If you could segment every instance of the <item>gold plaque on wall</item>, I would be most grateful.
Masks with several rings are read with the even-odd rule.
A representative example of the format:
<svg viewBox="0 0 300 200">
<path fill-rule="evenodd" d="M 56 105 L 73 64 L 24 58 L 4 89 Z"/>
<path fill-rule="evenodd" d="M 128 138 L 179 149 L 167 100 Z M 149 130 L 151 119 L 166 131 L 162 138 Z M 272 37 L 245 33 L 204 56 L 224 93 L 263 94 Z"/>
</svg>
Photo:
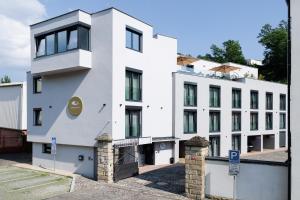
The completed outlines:
<svg viewBox="0 0 300 200">
<path fill-rule="evenodd" d="M 71 115 L 76 116 L 80 115 L 80 114 L 82 111 L 83 106 L 82 104 L 82 100 L 78 97 L 74 96 L 76 97 L 73 97 L 69 100 L 68 105 L 68 110 Z"/>
</svg>

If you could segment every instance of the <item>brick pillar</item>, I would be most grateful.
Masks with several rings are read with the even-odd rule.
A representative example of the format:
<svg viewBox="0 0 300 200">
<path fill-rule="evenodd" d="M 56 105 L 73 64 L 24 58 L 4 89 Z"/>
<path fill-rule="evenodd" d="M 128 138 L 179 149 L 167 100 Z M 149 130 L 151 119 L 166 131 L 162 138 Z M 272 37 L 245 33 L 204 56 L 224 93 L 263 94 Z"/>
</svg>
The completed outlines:
<svg viewBox="0 0 300 200">
<path fill-rule="evenodd" d="M 114 182 L 113 181 L 113 175 L 114 163 L 113 158 L 114 160 L 113 152 L 112 139 L 110 134 L 103 134 L 97 138 L 98 142 L 97 155 L 98 160 L 97 161 L 97 178 L 98 182 L 100 180 L 110 183 Z"/>
<path fill-rule="evenodd" d="M 188 198 L 198 200 L 204 200 L 205 198 L 205 157 L 207 156 L 208 152 L 208 148 L 209 142 L 204 138 L 197 136 L 196 136 L 191 139 L 185 142 L 185 191 Z"/>
</svg>

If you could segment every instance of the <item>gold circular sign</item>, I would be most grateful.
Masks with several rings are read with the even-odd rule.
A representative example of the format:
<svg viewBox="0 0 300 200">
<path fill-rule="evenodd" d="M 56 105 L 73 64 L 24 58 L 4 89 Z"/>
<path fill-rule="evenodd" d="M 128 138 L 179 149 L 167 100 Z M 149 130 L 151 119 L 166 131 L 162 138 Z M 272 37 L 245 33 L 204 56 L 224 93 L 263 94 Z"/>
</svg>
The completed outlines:
<svg viewBox="0 0 300 200">
<path fill-rule="evenodd" d="M 80 98 L 75 96 L 76 97 L 73 97 L 69 100 L 68 105 L 68 110 L 71 115 L 77 116 L 81 114 L 83 106 L 82 102 Z"/>
</svg>

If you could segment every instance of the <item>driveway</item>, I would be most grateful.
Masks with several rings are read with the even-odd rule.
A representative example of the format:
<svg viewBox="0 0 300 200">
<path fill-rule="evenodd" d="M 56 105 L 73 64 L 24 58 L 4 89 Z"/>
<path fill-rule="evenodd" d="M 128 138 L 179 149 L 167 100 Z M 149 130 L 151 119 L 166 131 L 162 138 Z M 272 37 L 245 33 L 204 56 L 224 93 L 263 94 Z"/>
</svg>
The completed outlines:
<svg viewBox="0 0 300 200">
<path fill-rule="evenodd" d="M 0 154 L 0 166 L 10 166 L 18 163 L 22 163 L 31 164 L 32 160 L 32 154 L 30 153 L 11 153 L 7 154 Z"/>
<path fill-rule="evenodd" d="M 72 179 L 68 177 L 56 175 L 44 172 L 37 171 L 10 166 L 0 166 L 0 199 L 11 200 L 22 200 L 26 199 L 35 200 L 43 199 L 63 194 L 69 192 Z"/>
</svg>

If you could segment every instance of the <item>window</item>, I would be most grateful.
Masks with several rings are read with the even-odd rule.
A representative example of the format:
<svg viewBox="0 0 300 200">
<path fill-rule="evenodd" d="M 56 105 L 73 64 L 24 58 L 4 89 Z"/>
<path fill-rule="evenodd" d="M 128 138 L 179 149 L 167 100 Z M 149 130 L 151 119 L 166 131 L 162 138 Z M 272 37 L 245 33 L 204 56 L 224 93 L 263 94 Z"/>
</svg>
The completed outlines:
<svg viewBox="0 0 300 200">
<path fill-rule="evenodd" d="M 258 95 L 258 91 L 251 91 L 250 94 L 251 98 L 250 96 L 250 108 L 253 109 L 258 109 L 258 100 L 259 102 Z"/>
<path fill-rule="evenodd" d="M 141 52 L 141 40 L 142 34 L 138 32 L 128 28 L 126 28 L 126 47 L 130 49 L 134 49 L 133 50 Z"/>
<path fill-rule="evenodd" d="M 197 104 L 197 85 L 191 84 L 184 84 L 184 105 L 187 106 L 196 106 Z"/>
<path fill-rule="evenodd" d="M 267 111 L 266 116 L 266 130 L 272 130 L 273 128 L 273 114 L 272 113 L 268 113 Z"/>
<path fill-rule="evenodd" d="M 139 109 L 126 109 L 125 114 L 125 134 L 126 138 L 136 138 L 141 137 L 141 110 Z"/>
<path fill-rule="evenodd" d="M 209 156 L 213 157 L 220 156 L 220 137 L 218 136 L 210 136 L 209 139 L 210 144 L 209 147 Z"/>
<path fill-rule="evenodd" d="M 280 110 L 286 110 L 286 95 L 284 94 L 280 94 Z"/>
<path fill-rule="evenodd" d="M 126 70 L 126 75 L 125 92 L 125 99 L 128 101 L 140 101 L 142 100 L 141 93 L 142 89 L 141 86 L 141 82 L 142 74 L 140 73 Z"/>
<path fill-rule="evenodd" d="M 42 109 L 40 108 L 34 108 L 33 110 L 33 114 L 34 120 L 33 118 L 34 122 L 34 126 L 41 126 L 42 124 Z"/>
<path fill-rule="evenodd" d="M 186 111 L 188 110 L 184 111 L 184 133 L 196 133 L 197 131 L 197 112 L 195 111 Z"/>
<path fill-rule="evenodd" d="M 286 114 L 284 113 L 280 113 L 280 129 L 285 129 L 286 127 Z"/>
<path fill-rule="evenodd" d="M 210 86 L 210 107 L 220 107 L 220 87 L 216 86 Z"/>
<path fill-rule="evenodd" d="M 209 123 L 209 131 L 212 132 L 220 132 L 220 112 L 216 111 L 210 111 L 209 116 L 210 120 Z"/>
<path fill-rule="evenodd" d="M 286 132 L 284 131 L 280 131 L 279 134 L 279 147 L 286 147 Z"/>
<path fill-rule="evenodd" d="M 42 78 L 40 77 L 34 77 L 33 80 L 33 92 L 36 93 L 41 93 L 42 91 Z"/>
<path fill-rule="evenodd" d="M 69 27 L 62 30 L 60 30 L 36 37 L 36 56 L 38 57 L 47 55 L 51 55 L 57 53 L 66 52 L 64 51 L 80 48 L 80 49 L 89 50 L 89 28 L 80 25 L 76 25 L 76 26 Z"/>
<path fill-rule="evenodd" d="M 266 96 L 266 110 L 272 110 L 273 108 L 273 94 L 272 93 L 268 93 L 267 91 Z"/>
<path fill-rule="evenodd" d="M 236 150 L 241 151 L 241 135 L 232 135 L 232 150 Z"/>
<path fill-rule="evenodd" d="M 258 113 L 256 112 L 251 112 L 250 115 L 250 130 L 254 131 L 252 130 L 258 130 Z"/>
<path fill-rule="evenodd" d="M 241 108 L 241 89 L 232 89 L 232 108 Z"/>
<path fill-rule="evenodd" d="M 57 42 L 58 50 L 59 54 L 61 52 L 63 52 L 67 50 L 67 31 L 60 31 L 62 32 L 58 32 L 57 35 L 57 40 L 58 40 Z"/>
<path fill-rule="evenodd" d="M 51 144 L 47 143 L 48 144 L 43 144 L 43 153 L 50 154 L 51 154 Z"/>
<path fill-rule="evenodd" d="M 241 112 L 232 112 L 232 131 L 241 131 Z"/>
<path fill-rule="evenodd" d="M 46 38 L 46 53 L 47 55 L 51 55 L 54 54 L 55 46 L 55 38 L 54 34 L 50 34 L 52 35 L 47 35 Z"/>
</svg>

